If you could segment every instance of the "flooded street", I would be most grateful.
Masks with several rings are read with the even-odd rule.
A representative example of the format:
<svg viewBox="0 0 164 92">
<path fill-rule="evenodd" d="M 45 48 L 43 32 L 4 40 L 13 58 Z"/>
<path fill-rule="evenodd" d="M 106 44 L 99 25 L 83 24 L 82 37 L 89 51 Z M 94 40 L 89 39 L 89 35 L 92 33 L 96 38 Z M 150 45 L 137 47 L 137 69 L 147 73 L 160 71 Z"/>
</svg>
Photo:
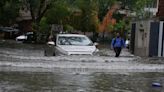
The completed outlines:
<svg viewBox="0 0 164 92">
<path fill-rule="evenodd" d="M 1 70 L 0 75 L 0 92 L 163 92 L 164 88 L 162 87 L 153 87 L 151 83 L 156 82 L 162 83 L 163 86 L 164 84 L 164 73 L 127 73 L 123 74 L 115 73 L 110 73 L 98 72 L 92 73 L 78 74 L 74 74 L 66 72 L 60 72 L 56 71 L 52 72 L 17 72 L 19 71 L 11 72 L 2 72 Z"/>
<path fill-rule="evenodd" d="M 164 0 L 0 0 L 0 76 L 0 92 L 164 92 Z"/>
<path fill-rule="evenodd" d="M 40 45 L 36 45 L 18 44 L 10 45 L 14 43 L 0 44 L 1 46 L 0 49 L 0 92 L 163 92 L 164 88 L 162 87 L 153 87 L 151 83 L 159 83 L 164 87 L 164 67 L 163 63 L 163 59 L 159 59 L 157 64 L 156 61 L 158 60 L 149 59 L 142 59 L 135 56 L 131 55 L 128 51 L 124 50 L 119 58 L 115 58 L 111 50 L 105 48 L 100 50 L 100 55 L 96 56 L 61 56 L 51 57 L 53 56 L 48 57 L 44 56 L 44 46 Z M 151 60 L 151 63 L 147 62 Z"/>
</svg>

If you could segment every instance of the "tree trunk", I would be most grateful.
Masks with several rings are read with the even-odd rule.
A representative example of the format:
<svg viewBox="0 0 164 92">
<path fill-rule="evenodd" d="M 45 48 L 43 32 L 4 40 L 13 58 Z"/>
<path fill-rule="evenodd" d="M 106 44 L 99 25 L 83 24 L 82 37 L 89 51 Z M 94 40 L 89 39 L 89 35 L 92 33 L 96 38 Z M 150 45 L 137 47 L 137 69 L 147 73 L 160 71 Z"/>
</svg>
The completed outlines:
<svg viewBox="0 0 164 92">
<path fill-rule="evenodd" d="M 105 31 L 103 31 L 102 37 L 103 43 L 105 40 Z"/>
<path fill-rule="evenodd" d="M 39 23 L 37 22 L 35 22 L 35 26 L 36 36 L 36 42 L 39 43 L 41 42 L 41 38 L 42 38 L 40 33 L 39 30 Z"/>
</svg>

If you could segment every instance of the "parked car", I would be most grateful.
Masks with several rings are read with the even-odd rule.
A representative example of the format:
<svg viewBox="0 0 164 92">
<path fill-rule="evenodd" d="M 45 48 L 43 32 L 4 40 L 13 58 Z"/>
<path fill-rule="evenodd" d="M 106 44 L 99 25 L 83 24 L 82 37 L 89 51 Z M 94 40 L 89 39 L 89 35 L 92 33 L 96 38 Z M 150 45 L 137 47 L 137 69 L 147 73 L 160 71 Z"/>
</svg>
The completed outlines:
<svg viewBox="0 0 164 92">
<path fill-rule="evenodd" d="M 12 39 L 16 37 L 19 32 L 19 29 L 18 29 L 11 27 L 0 27 L 0 35 L 1 37 L 0 38 L 7 39 Z"/>
<path fill-rule="evenodd" d="M 16 41 L 22 41 L 22 42 L 26 40 L 27 40 L 27 36 L 25 35 L 21 35 L 17 37 L 16 36 Z"/>
<path fill-rule="evenodd" d="M 48 42 L 48 45 L 52 45 L 55 44 L 55 48 L 54 46 L 55 50 L 54 53 L 56 55 L 64 54 L 62 55 L 92 55 L 97 52 L 99 51 L 96 47 L 97 43 L 93 43 L 87 36 L 78 34 L 59 34 L 56 36 L 56 40 L 53 44 L 52 40 L 51 42 Z"/>
<path fill-rule="evenodd" d="M 24 34 L 17 37 L 16 36 L 16 41 L 25 42 L 30 43 L 35 41 L 35 34 L 32 32 L 28 32 Z"/>
</svg>

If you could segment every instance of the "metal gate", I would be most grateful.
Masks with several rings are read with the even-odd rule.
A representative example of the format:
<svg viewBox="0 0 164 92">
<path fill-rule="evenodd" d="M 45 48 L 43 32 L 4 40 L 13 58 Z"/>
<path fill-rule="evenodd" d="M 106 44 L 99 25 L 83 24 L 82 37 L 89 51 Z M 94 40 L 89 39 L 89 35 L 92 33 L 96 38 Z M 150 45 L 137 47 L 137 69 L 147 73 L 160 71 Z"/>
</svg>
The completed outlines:
<svg viewBox="0 0 164 92">
<path fill-rule="evenodd" d="M 150 31 L 150 36 L 149 49 L 149 55 L 150 57 L 154 56 L 158 56 L 158 47 L 159 33 L 159 27 L 160 23 L 158 22 L 151 22 Z"/>
<path fill-rule="evenodd" d="M 131 35 L 130 48 L 130 49 L 132 53 L 133 54 L 134 54 L 135 44 L 135 35 L 136 27 L 136 23 L 134 23 L 132 24 Z"/>
</svg>

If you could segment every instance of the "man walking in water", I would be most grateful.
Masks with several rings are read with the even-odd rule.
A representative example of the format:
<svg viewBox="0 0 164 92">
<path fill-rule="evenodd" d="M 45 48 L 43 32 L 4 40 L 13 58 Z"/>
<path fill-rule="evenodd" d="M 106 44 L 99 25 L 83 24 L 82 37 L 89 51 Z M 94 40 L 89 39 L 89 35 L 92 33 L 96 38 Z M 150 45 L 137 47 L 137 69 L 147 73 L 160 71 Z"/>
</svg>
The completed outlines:
<svg viewBox="0 0 164 92">
<path fill-rule="evenodd" d="M 123 47 L 125 47 L 125 43 L 123 39 L 121 37 L 119 33 L 117 33 L 115 38 L 112 39 L 112 43 L 111 44 L 113 49 L 114 47 L 115 54 L 116 52 L 115 57 L 119 57 L 120 54 Z"/>
</svg>

